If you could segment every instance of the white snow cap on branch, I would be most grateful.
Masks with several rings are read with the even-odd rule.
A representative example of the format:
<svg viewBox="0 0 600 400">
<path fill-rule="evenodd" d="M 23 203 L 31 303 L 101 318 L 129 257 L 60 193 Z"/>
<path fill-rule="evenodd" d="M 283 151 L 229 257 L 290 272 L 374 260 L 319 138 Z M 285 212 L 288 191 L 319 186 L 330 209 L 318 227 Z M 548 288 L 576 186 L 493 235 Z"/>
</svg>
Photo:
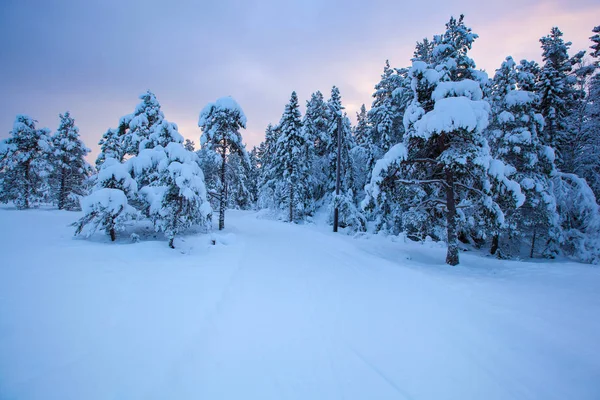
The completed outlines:
<svg viewBox="0 0 600 400">
<path fill-rule="evenodd" d="M 217 99 L 214 103 L 208 103 L 201 111 L 198 124 L 201 125 L 205 125 L 209 116 L 210 116 L 212 112 L 226 112 L 228 111 L 235 114 L 239 114 L 241 123 L 245 127 L 247 119 L 241 107 L 231 96 L 228 96 Z"/>
<path fill-rule="evenodd" d="M 454 97 L 463 96 L 472 100 L 481 100 L 483 97 L 483 93 L 481 89 L 480 83 L 469 79 L 465 79 L 461 81 L 451 82 L 452 81 L 444 82 L 440 82 L 432 94 L 432 99 L 436 101 L 449 97 Z"/>
<path fill-rule="evenodd" d="M 436 101 L 434 108 L 431 112 L 425 114 L 420 120 L 415 123 L 415 134 L 426 139 L 435 133 L 448 132 L 452 132 L 461 129 L 465 129 L 468 131 L 476 131 L 480 132 L 488 126 L 488 116 L 490 109 L 488 102 L 484 101 L 474 101 L 464 97 L 451 97 L 449 98 L 443 98 Z"/>
</svg>

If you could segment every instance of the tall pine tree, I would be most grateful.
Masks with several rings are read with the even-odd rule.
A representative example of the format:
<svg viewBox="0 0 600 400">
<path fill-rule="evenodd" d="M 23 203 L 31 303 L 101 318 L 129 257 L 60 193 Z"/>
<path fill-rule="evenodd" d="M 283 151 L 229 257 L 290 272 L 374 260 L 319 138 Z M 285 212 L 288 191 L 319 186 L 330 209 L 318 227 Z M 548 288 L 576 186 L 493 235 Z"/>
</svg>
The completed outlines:
<svg viewBox="0 0 600 400">
<path fill-rule="evenodd" d="M 225 228 L 225 210 L 227 206 L 227 185 L 226 174 L 227 158 L 229 154 L 236 153 L 242 157 L 249 163 L 247 154 L 239 130 L 246 127 L 246 117 L 243 111 L 237 102 L 232 97 L 223 97 L 214 102 L 207 104 L 200 113 L 198 125 L 202 129 L 202 133 L 200 141 L 202 148 L 215 152 L 221 157 L 219 192 L 219 231 Z"/>
</svg>

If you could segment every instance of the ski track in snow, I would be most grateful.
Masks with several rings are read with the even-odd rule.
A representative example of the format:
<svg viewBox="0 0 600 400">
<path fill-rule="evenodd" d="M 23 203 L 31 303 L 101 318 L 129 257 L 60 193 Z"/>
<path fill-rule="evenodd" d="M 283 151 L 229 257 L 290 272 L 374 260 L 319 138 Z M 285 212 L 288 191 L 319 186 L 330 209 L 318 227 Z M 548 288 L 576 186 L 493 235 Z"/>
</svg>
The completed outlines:
<svg viewBox="0 0 600 400">
<path fill-rule="evenodd" d="M 600 399 L 600 269 L 568 262 L 532 263 L 499 261 L 472 254 L 462 254 L 461 266 L 454 268 L 443 265 L 445 250 L 436 244 L 405 243 L 374 235 L 355 239 L 320 225 L 297 225 L 258 218 L 255 212 L 228 211 L 225 231 L 212 233 L 218 245 L 210 246 L 210 234 L 191 235 L 176 239 L 177 252 L 170 249 L 160 238 L 130 245 L 124 233 L 117 243 L 111 243 L 100 233 L 87 240 L 71 238 L 72 228 L 67 226 L 78 214 L 48 210 L 18 211 L 0 208 L 0 249 L 5 261 L 0 268 L 0 399 L 394 399 Z"/>
</svg>

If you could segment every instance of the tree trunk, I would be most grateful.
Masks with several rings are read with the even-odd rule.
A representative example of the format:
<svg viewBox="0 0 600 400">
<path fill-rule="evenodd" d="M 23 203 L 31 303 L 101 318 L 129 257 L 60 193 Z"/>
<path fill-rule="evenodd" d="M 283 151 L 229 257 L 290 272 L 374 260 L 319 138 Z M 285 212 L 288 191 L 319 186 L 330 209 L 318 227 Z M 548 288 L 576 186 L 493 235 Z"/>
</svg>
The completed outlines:
<svg viewBox="0 0 600 400">
<path fill-rule="evenodd" d="M 169 247 L 173 249 L 175 248 L 174 245 L 174 237 L 171 237 L 169 241 Z"/>
<path fill-rule="evenodd" d="M 289 207 L 289 221 L 291 224 L 294 220 L 293 219 L 293 212 L 294 192 L 294 188 L 292 184 L 290 184 L 290 188 Z"/>
<path fill-rule="evenodd" d="M 336 170 L 336 202 L 334 212 L 334 221 L 333 232 L 338 232 L 339 214 L 338 201 L 339 199 L 337 197 L 339 196 L 340 188 L 341 151 L 341 116 L 338 116 L 337 133 L 337 149 Z"/>
<path fill-rule="evenodd" d="M 497 233 L 493 235 L 492 242 L 492 243 L 490 251 L 490 254 L 494 255 L 497 251 L 499 247 L 499 234 Z"/>
<path fill-rule="evenodd" d="M 65 189 L 66 184 L 65 173 L 64 169 L 61 169 L 61 178 L 59 194 L 58 205 L 58 209 L 60 210 L 64 209 L 65 205 L 65 201 L 66 187 Z"/>
<path fill-rule="evenodd" d="M 116 239 L 116 233 L 114 227 L 111 227 L 109 231 L 110 237 L 112 242 L 113 240 L 113 243 Z"/>
<path fill-rule="evenodd" d="M 223 146 L 222 156 L 221 175 L 221 189 L 220 198 L 219 221 L 219 230 L 223 230 L 224 228 L 225 215 L 226 201 L 226 184 L 225 180 L 226 174 L 226 149 L 224 144 Z"/>
<path fill-rule="evenodd" d="M 445 171 L 447 184 L 446 191 L 447 219 L 447 245 L 448 247 L 446 259 L 446 263 L 453 266 L 459 264 L 458 242 L 457 231 L 456 209 L 454 187 L 454 179 L 452 171 L 448 170 Z"/>
<path fill-rule="evenodd" d="M 24 176 L 25 183 L 24 204 L 24 209 L 29 209 L 30 207 L 30 193 L 32 185 L 31 186 L 30 177 L 30 162 L 28 161 L 25 166 L 25 178 Z"/>
<path fill-rule="evenodd" d="M 533 258 L 534 256 L 534 251 L 536 239 L 536 231 L 534 228 L 533 235 L 531 245 L 530 254 L 530 258 Z"/>
</svg>

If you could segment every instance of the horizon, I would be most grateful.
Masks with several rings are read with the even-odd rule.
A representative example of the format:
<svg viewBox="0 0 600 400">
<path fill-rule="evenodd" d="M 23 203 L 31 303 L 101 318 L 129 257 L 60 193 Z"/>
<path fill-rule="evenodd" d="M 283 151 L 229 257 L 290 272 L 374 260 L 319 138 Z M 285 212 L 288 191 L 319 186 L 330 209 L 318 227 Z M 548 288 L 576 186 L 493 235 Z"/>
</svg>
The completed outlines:
<svg viewBox="0 0 600 400">
<path fill-rule="evenodd" d="M 524 5 L 512 0 L 499 10 L 464 1 L 452 6 L 440 2 L 433 13 L 420 10 L 402 10 L 402 5 L 380 0 L 361 10 L 357 1 L 347 2 L 339 14 L 336 1 L 320 2 L 312 1 L 302 5 L 282 5 L 272 1 L 199 5 L 189 1 L 174 7 L 156 7 L 160 3 L 135 1 L 120 5 L 116 0 L 98 5 L 79 4 L 73 1 L 63 1 L 58 5 L 16 2 L 0 5 L 3 48 L 0 79 L 5 90 L 0 115 L 0 139 L 8 138 L 16 114 L 26 114 L 39 121 L 37 125 L 55 131 L 59 121 L 58 115 L 68 110 L 74 118 L 82 139 L 91 150 L 88 160 L 94 161 L 99 151 L 98 141 L 108 128 L 115 128 L 120 117 L 133 112 L 140 94 L 149 89 L 157 95 L 166 119 L 177 124 L 182 135 L 198 144 L 201 132 L 197 125 L 198 114 L 207 103 L 229 94 L 238 101 L 248 118 L 248 128 L 241 134 L 249 149 L 262 142 L 267 123 L 277 123 L 292 91 L 298 92 L 302 113 L 311 93 L 320 90 L 327 99 L 332 86 L 338 86 L 349 117 L 355 122 L 355 114 L 363 103 L 370 109 L 375 84 L 379 81 L 386 58 L 394 68 L 409 67 L 415 42 L 442 32 L 448 18 L 462 14 L 448 9 L 463 10 L 466 24 L 479 36 L 469 54 L 491 78 L 506 56 L 541 61 L 540 38 L 548 34 L 553 26 L 559 26 L 566 42 L 573 42 L 569 54 L 588 49 L 600 6 L 589 0 L 566 5 L 555 2 L 528 1 Z M 21 15 L 29 16 L 27 29 L 22 28 Z M 382 5 L 396 12 L 380 13 Z M 200 12 L 210 17 L 193 19 Z M 204 39 L 217 31 L 217 38 Z M 291 41 L 284 33 L 292 32 Z M 523 12 L 513 13 L 516 6 Z"/>
</svg>

